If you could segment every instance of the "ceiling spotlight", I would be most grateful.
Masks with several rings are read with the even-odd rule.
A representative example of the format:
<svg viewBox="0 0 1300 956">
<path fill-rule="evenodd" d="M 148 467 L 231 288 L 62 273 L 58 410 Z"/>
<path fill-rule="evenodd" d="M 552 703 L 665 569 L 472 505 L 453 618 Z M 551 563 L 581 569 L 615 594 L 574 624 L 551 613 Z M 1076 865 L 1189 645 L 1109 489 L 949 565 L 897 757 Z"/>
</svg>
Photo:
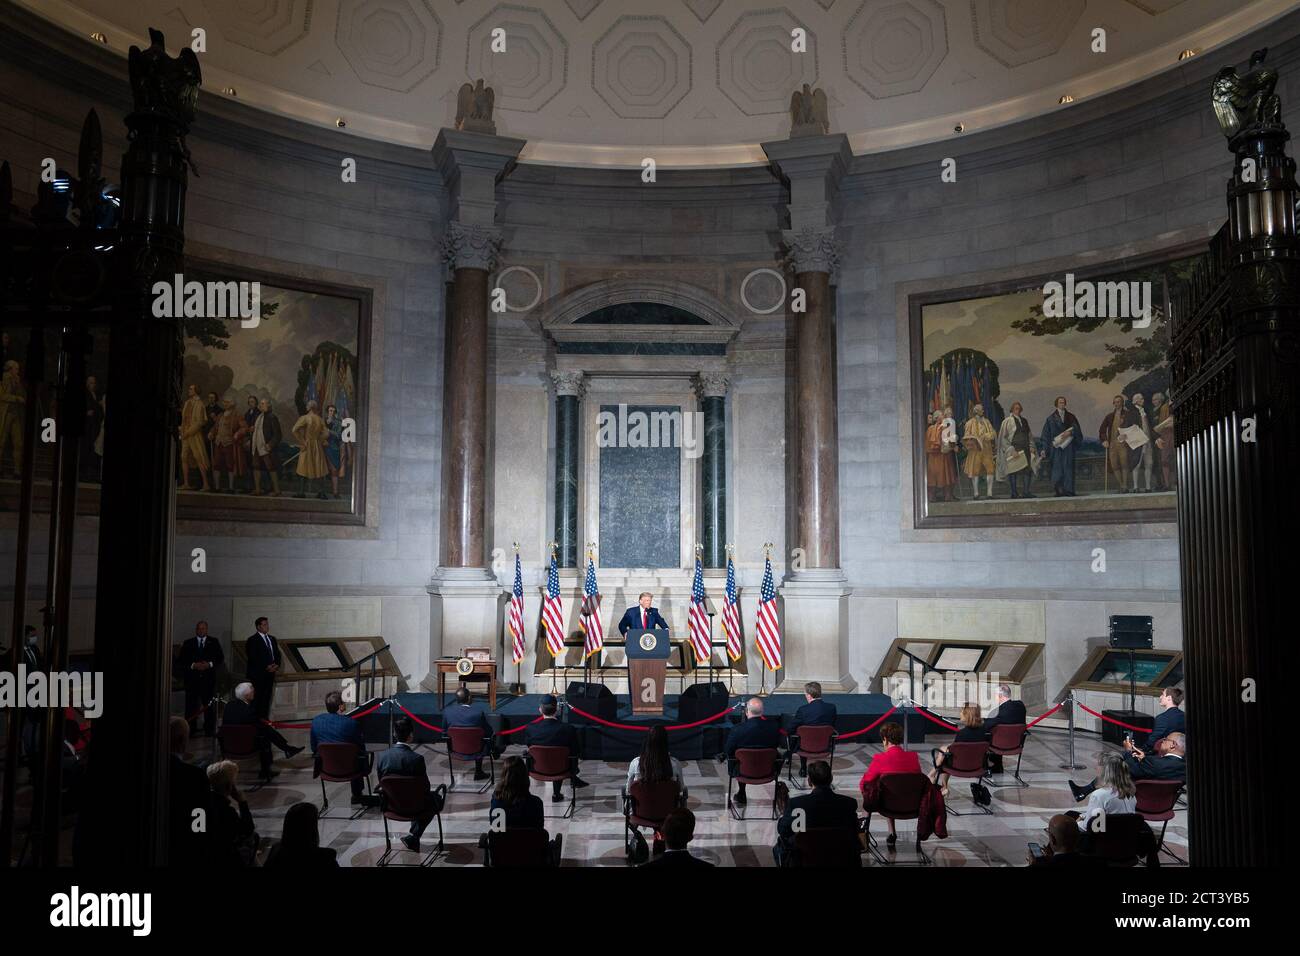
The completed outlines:
<svg viewBox="0 0 1300 956">
<path fill-rule="evenodd" d="M 346 127 L 346 121 L 341 117 L 335 119 L 335 126 L 341 129 Z"/>
<path fill-rule="evenodd" d="M 237 92 L 235 88 L 231 87 L 226 87 L 222 89 L 222 93 L 231 97 L 237 97 Z"/>
<path fill-rule="evenodd" d="M 1074 98 L 1071 94 L 1066 94 L 1059 97 L 1058 103 L 1062 105 L 1072 103 L 1074 102 Z"/>
<path fill-rule="evenodd" d="M 108 42 L 106 35 L 101 32 L 96 32 L 89 35 L 93 41 L 103 44 L 107 44 Z"/>
<path fill-rule="evenodd" d="M 1178 60 L 1180 61 L 1192 58 L 1201 51 L 1198 49 L 1185 49 L 1179 53 Z"/>
<path fill-rule="evenodd" d="M 956 133 L 963 133 L 965 128 L 963 123 L 959 123 L 953 127 L 953 131 Z"/>
</svg>

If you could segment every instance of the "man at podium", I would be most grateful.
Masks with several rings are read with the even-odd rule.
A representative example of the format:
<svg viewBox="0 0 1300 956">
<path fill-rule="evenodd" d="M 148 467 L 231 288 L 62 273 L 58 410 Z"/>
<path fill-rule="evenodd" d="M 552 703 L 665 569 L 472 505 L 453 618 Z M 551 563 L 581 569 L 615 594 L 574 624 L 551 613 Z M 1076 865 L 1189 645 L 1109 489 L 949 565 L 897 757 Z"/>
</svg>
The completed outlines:
<svg viewBox="0 0 1300 956">
<path fill-rule="evenodd" d="M 627 609 L 618 626 L 619 634 L 625 638 L 628 630 L 632 628 L 669 630 L 669 626 L 662 616 L 657 608 L 652 606 L 653 596 L 651 592 L 641 592 L 638 605 Z"/>
</svg>

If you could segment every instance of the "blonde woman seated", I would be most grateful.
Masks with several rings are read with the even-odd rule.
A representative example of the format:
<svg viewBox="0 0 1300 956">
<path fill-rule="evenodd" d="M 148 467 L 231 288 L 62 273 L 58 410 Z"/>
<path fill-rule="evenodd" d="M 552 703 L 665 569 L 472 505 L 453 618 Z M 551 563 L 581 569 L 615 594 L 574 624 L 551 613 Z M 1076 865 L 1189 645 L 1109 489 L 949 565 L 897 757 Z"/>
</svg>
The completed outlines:
<svg viewBox="0 0 1300 956">
<path fill-rule="evenodd" d="M 952 743 L 977 742 L 986 742 L 988 733 L 984 730 L 982 716 L 978 705 L 968 702 L 960 709 L 959 726 Z M 944 797 L 948 796 L 948 783 L 949 775 L 941 770 L 948 754 L 949 746 L 944 746 L 933 751 L 934 767 L 930 775 L 931 781 L 940 784 Z"/>
<path fill-rule="evenodd" d="M 1097 786 L 1088 797 L 1088 802 L 1082 813 L 1077 813 L 1077 823 L 1080 830 L 1086 831 L 1093 817 L 1117 814 L 1131 814 L 1136 812 L 1136 788 L 1122 754 L 1111 751 L 1105 751 L 1098 755 Z"/>
</svg>

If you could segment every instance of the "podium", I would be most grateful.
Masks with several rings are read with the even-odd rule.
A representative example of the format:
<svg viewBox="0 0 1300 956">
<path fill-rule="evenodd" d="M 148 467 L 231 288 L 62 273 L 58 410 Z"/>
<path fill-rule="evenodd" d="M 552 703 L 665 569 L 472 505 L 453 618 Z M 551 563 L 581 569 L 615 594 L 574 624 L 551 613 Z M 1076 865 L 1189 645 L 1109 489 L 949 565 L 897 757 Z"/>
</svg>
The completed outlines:
<svg viewBox="0 0 1300 956">
<path fill-rule="evenodd" d="M 667 660 L 672 650 L 668 631 L 664 629 L 648 629 L 632 628 L 627 631 L 625 641 L 629 681 L 629 692 L 633 715 L 663 715 Z"/>
</svg>

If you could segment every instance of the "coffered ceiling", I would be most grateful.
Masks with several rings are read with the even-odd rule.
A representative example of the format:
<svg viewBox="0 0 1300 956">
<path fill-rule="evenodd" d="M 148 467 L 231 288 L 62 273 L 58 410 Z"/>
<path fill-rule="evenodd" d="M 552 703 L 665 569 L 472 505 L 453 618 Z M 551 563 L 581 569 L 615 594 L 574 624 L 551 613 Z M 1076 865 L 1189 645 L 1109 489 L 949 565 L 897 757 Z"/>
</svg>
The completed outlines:
<svg viewBox="0 0 1300 956">
<path fill-rule="evenodd" d="M 1063 94 L 1081 101 L 1174 67 L 1183 48 L 1213 56 L 1213 48 L 1261 26 L 1295 6 L 1290 0 L 697 0 L 15 0 L 83 37 L 101 32 L 115 51 L 146 42 L 148 26 L 162 29 L 173 52 L 198 28 L 205 30 L 207 51 L 200 54 L 207 96 L 233 95 L 247 104 L 323 126 L 345 120 L 344 133 L 427 147 L 440 127 L 453 124 L 458 86 L 482 76 L 495 88 L 497 132 L 528 140 L 524 161 L 638 166 L 649 155 L 665 166 L 764 163 L 760 142 L 787 136 L 790 93 L 804 82 L 826 89 L 832 131 L 848 133 L 855 153 L 872 152 L 952 136 L 956 123 L 971 132 L 1057 110 Z M 806 31 L 806 51 L 791 51 L 792 30 Z M 1091 49 L 1098 28 L 1105 30 L 1105 53 Z M 494 38 L 504 35 L 505 51 L 494 51 Z"/>
</svg>

